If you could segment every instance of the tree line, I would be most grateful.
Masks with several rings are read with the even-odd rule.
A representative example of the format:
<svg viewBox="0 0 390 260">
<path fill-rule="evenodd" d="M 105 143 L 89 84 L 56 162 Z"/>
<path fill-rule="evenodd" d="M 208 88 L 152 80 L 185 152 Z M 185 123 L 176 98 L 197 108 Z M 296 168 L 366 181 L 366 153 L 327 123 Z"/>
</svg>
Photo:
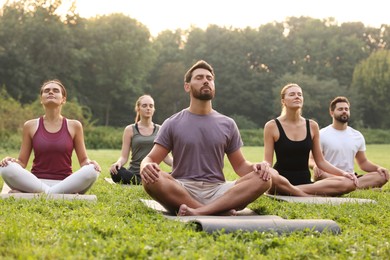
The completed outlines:
<svg viewBox="0 0 390 260">
<path fill-rule="evenodd" d="M 68 89 L 70 101 L 85 108 L 92 124 L 107 126 L 124 126 L 134 120 L 134 103 L 141 94 L 148 93 L 154 97 L 157 109 L 154 120 L 158 123 L 188 105 L 188 98 L 183 89 L 183 77 L 187 68 L 199 59 L 204 59 L 214 67 L 216 74 L 215 82 L 217 94 L 213 104 L 214 108 L 236 120 L 240 128 L 250 129 L 262 128 L 265 122 L 280 114 L 280 101 L 279 92 L 283 85 L 292 82 L 298 83 L 303 89 L 305 100 L 303 115 L 318 121 L 321 127 L 330 124 L 328 106 L 331 99 L 339 95 L 347 96 L 352 104 L 352 125 L 357 127 L 386 129 L 390 127 L 390 75 L 390 25 L 383 24 L 380 28 L 368 27 L 359 22 L 338 24 L 333 18 L 320 20 L 309 17 L 288 17 L 282 22 L 272 22 L 256 28 L 228 28 L 210 24 L 207 29 L 192 27 L 186 30 L 164 31 L 153 38 L 147 27 L 135 19 L 120 13 L 85 19 L 79 16 L 74 3 L 64 16 L 57 13 L 62 4 L 62 0 L 21 0 L 6 2 L 0 11 L 0 86 L 8 96 L 23 106 L 36 102 L 41 84 L 48 79 L 59 78 Z"/>
</svg>

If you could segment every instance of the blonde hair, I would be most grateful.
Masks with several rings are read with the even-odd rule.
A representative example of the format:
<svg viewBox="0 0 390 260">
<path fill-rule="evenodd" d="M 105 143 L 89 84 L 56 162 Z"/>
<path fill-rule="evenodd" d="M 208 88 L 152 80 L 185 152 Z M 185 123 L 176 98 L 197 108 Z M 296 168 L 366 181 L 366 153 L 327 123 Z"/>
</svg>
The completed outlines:
<svg viewBox="0 0 390 260">
<path fill-rule="evenodd" d="M 280 95 L 281 101 L 285 98 L 286 91 L 290 88 L 293 87 L 297 87 L 301 88 L 298 84 L 294 83 L 289 83 L 283 87 L 280 93 Z M 286 113 L 286 109 L 285 105 L 281 102 L 281 107 L 282 107 L 281 115 L 287 114 Z M 300 114 L 302 114 L 302 110 L 300 110 Z"/>
<path fill-rule="evenodd" d="M 136 123 L 141 120 L 139 110 L 138 110 L 141 104 L 142 99 L 146 97 L 150 97 L 154 102 L 154 100 L 150 95 L 146 94 L 147 95 L 143 95 L 138 98 L 135 104 L 134 111 L 136 112 L 135 123 Z"/>
</svg>

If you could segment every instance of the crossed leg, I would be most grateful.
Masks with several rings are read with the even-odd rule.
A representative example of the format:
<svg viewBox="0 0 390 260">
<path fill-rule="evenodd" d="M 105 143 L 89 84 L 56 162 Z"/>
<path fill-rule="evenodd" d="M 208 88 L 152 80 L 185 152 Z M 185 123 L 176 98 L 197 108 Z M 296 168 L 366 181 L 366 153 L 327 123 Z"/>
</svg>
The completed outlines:
<svg viewBox="0 0 390 260">
<path fill-rule="evenodd" d="M 233 187 L 226 191 L 223 195 L 209 203 L 204 205 L 193 198 L 191 196 L 187 191 L 168 174 L 162 171 L 158 182 L 143 185 L 148 194 L 155 199 L 172 212 L 177 212 L 181 215 L 219 215 L 224 214 L 245 208 L 250 203 L 257 199 L 261 195 L 270 188 L 271 181 L 266 182 L 261 179 L 258 174 L 252 172 L 238 179 Z"/>
<path fill-rule="evenodd" d="M 379 188 L 386 184 L 388 181 L 388 176 L 384 176 L 382 175 L 378 172 L 369 172 L 359 176 L 358 179 L 358 184 L 357 189 Z M 314 168 L 314 177 L 316 181 L 323 180 L 334 177 L 335 176 L 324 171 L 319 170 L 318 168 Z"/>
</svg>

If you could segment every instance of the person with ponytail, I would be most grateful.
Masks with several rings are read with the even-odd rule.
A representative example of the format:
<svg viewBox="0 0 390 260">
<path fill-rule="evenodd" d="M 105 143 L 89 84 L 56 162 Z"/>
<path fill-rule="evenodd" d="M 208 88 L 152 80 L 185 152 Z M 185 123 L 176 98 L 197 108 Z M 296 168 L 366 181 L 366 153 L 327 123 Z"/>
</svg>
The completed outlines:
<svg viewBox="0 0 390 260">
<path fill-rule="evenodd" d="M 264 128 L 264 160 L 271 165 L 273 164 L 273 156 L 276 155 L 276 162 L 273 166 L 272 177 L 272 186 L 268 193 L 275 194 L 301 196 L 319 195 L 320 196 L 336 196 L 348 193 L 356 189 L 357 179 L 355 175 L 335 167 L 325 160 L 321 151 L 320 143 L 319 126 L 314 120 L 307 119 L 302 116 L 302 110 L 304 101 L 303 92 L 300 86 L 294 83 L 290 83 L 283 87 L 281 91 L 281 99 L 282 111 L 280 116 L 267 122 Z M 329 178 L 315 182 L 311 181 L 311 173 L 309 169 L 309 153 L 312 152 L 317 167 L 327 172 L 331 172 L 334 176 Z"/>
<path fill-rule="evenodd" d="M 117 183 L 138 185 L 142 184 L 140 174 L 140 163 L 150 151 L 154 144 L 154 140 L 158 131 L 159 131 L 160 125 L 153 123 L 152 119 L 155 111 L 154 100 L 150 95 L 143 95 L 136 100 L 135 109 L 136 115 L 134 124 L 126 125 L 123 135 L 121 155 L 115 163 L 110 166 L 110 174 L 113 181 Z M 172 165 L 172 157 L 168 155 L 164 160 L 165 163 L 170 166 Z M 130 152 L 131 150 L 131 158 L 129 166 L 127 169 L 123 167 L 129 159 Z"/>
</svg>

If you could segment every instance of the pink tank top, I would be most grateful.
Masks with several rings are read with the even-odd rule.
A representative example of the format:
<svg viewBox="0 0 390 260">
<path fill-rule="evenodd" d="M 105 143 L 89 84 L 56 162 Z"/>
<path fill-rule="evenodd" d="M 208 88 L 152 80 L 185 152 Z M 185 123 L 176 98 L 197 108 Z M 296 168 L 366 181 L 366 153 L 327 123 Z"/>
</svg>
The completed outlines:
<svg viewBox="0 0 390 260">
<path fill-rule="evenodd" d="M 57 133 L 51 133 L 46 130 L 43 123 L 43 117 L 40 117 L 38 128 L 33 137 L 32 146 L 34 153 L 34 158 L 31 172 L 39 178 L 44 179 L 62 180 L 69 176 L 72 172 L 72 162 L 73 140 L 68 130 L 67 121 L 64 117 L 61 128 Z"/>
</svg>

